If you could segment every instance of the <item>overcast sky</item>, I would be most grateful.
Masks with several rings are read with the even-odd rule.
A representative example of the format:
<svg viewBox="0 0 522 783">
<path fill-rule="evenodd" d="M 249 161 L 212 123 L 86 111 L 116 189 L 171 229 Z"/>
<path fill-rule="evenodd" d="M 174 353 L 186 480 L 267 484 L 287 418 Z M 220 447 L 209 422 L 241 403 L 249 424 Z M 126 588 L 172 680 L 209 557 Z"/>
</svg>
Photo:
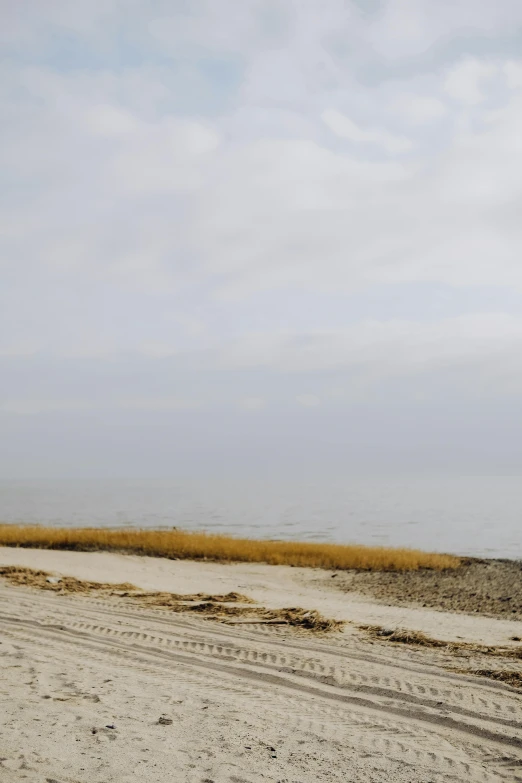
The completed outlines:
<svg viewBox="0 0 522 783">
<path fill-rule="evenodd" d="M 85 0 L 0 0 L 1 93 L 0 158 L 2 171 L 0 233 L 0 470 L 3 476 L 121 475 L 172 475 L 182 469 L 291 469 L 304 465 L 331 470 L 411 470 L 517 472 L 522 468 L 522 9 L 520 0 Z"/>
</svg>

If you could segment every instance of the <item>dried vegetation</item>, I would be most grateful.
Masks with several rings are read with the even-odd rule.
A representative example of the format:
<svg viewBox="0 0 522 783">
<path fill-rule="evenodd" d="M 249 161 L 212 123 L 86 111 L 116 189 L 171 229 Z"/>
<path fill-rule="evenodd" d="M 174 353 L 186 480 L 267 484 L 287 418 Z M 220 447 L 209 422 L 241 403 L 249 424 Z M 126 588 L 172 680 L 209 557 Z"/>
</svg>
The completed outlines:
<svg viewBox="0 0 522 783">
<path fill-rule="evenodd" d="M 14 586 L 31 587 L 51 591 L 60 595 L 87 594 L 110 596 L 128 600 L 145 607 L 169 609 L 175 612 L 191 612 L 210 619 L 216 619 L 227 622 L 246 622 L 288 625 L 294 628 L 317 633 L 339 630 L 343 624 L 338 621 L 326 618 L 316 611 L 290 607 L 278 609 L 269 609 L 256 605 L 254 600 L 239 593 L 233 592 L 222 595 L 213 595 L 201 593 L 187 595 L 164 592 L 141 591 L 130 583 L 111 584 L 86 581 L 66 576 L 54 576 L 44 571 L 15 566 L 0 567 L 0 576 Z"/>
<path fill-rule="evenodd" d="M 454 568 L 460 565 L 459 558 L 448 555 L 427 553 L 415 550 L 320 543 L 252 540 L 195 532 L 176 530 L 103 529 L 99 528 L 55 528 L 35 526 L 0 525 L 0 546 L 28 547 L 85 551 L 111 551 L 177 559 L 208 560 L 226 562 L 253 562 L 277 565 L 303 566 L 337 570 L 357 569 L 371 571 L 404 571 L 421 569 L 441 569 Z"/>
<path fill-rule="evenodd" d="M 493 657 L 499 666 L 512 665 L 515 660 L 522 660 L 522 647 L 506 646 L 491 646 L 462 642 L 448 642 L 431 637 L 421 632 L 414 631 L 397 628 L 392 629 L 371 625 L 359 627 L 372 638 L 387 643 L 405 644 L 420 647 L 435 648 L 458 656 L 480 658 L 484 660 Z M 464 674 L 470 674 L 485 677 L 503 682 L 513 687 L 522 688 L 522 668 L 516 669 L 480 667 L 468 668 L 458 668 L 450 667 L 452 671 Z M 518 641 L 518 636 L 512 639 Z"/>
</svg>

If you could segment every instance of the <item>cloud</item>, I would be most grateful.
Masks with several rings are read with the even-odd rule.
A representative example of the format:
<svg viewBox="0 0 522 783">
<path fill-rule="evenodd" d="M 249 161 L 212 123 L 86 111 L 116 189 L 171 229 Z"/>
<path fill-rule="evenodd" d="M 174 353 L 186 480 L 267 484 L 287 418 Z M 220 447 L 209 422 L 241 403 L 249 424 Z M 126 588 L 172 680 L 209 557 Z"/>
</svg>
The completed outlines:
<svg viewBox="0 0 522 783">
<path fill-rule="evenodd" d="M 296 400 L 298 403 L 300 405 L 307 408 L 311 408 L 319 406 L 321 401 L 316 395 L 310 394 L 301 394 L 296 397 Z"/>
<path fill-rule="evenodd" d="M 493 63 L 480 61 L 476 58 L 467 57 L 450 69 L 447 75 L 444 86 L 446 93 L 452 98 L 464 104 L 474 105 L 484 101 L 487 95 L 485 91 L 487 83 L 497 73 L 497 66 Z"/>
<path fill-rule="evenodd" d="M 518 400 L 522 390 L 522 369 L 518 358 L 522 350 L 522 320 L 520 316 L 491 313 L 461 316 L 425 323 L 402 320 L 355 322 L 350 328 L 318 332 L 246 334 L 231 342 L 209 343 L 205 349 L 166 356 L 137 354 L 82 357 L 11 356 L 0 359 L 0 371 L 4 380 L 0 402 L 0 412 L 12 415 L 89 414 L 119 416 L 119 421 L 133 423 L 143 414 L 164 417 L 165 422 L 189 412 L 214 417 L 218 421 L 225 411 L 264 412 L 271 417 L 302 408 L 317 408 L 324 412 L 348 410 L 355 404 L 380 400 L 384 410 L 397 397 L 402 405 L 444 400 L 450 411 L 463 400 L 483 402 L 495 400 L 499 409 L 509 400 Z"/>
<path fill-rule="evenodd" d="M 469 103 L 490 94 L 491 58 L 457 56 L 433 69 L 429 81 L 412 83 L 411 75 L 364 86 L 356 80 L 357 63 L 345 63 L 332 36 L 340 24 L 354 23 L 355 38 L 381 26 L 381 15 L 365 17 L 334 2 L 320 22 L 310 10 L 274 15 L 269 25 L 259 4 L 249 3 L 234 20 L 255 44 L 250 56 L 240 43 L 244 79 L 232 104 L 206 118 L 171 112 L 171 101 L 179 95 L 176 71 L 149 60 L 143 68 L 65 69 L 9 64 L 4 81 L 13 86 L 7 100 L 9 120 L 4 126 L 3 163 L 19 188 L 6 201 L 7 230 L 2 256 L 14 280 L 19 272 L 23 289 L 29 268 L 34 280 L 45 277 L 49 284 L 108 284 L 122 290 L 162 293 L 199 285 L 210 295 L 239 299 L 261 289 L 271 290 L 294 286 L 333 291 L 412 281 L 436 281 L 465 286 L 472 273 L 481 284 L 521 285 L 519 265 L 515 260 L 519 229 L 517 220 L 498 214 L 507 200 L 514 203 L 521 194 L 515 127 L 521 113 L 516 91 L 493 109 L 489 106 L 467 128 L 444 102 L 444 86 L 479 112 L 482 103 Z M 206 5 L 193 17 L 183 17 L 179 24 L 190 26 L 184 63 L 196 69 L 206 46 L 224 56 L 238 51 L 210 6 Z M 281 86 L 290 67 L 303 78 L 302 101 L 282 97 L 277 106 L 257 90 L 249 94 L 253 71 L 273 56 Z M 385 12 L 410 21 L 411 33 L 429 30 L 440 15 L 430 5 L 389 2 Z M 162 45 L 178 41 L 174 21 L 162 27 L 160 14 L 150 13 L 152 39 Z M 440 19 L 450 32 L 469 16 L 472 7 L 462 2 L 452 12 L 442 9 Z M 101 33 L 100 9 L 87 18 L 80 14 L 76 28 L 89 39 Z M 516 85 L 517 61 L 497 58 L 495 67 Z M 481 31 L 491 15 L 479 4 L 474 24 Z M 433 119 L 442 124 L 436 141 L 428 134 Z M 110 6 L 111 25 L 118 17 L 117 5 Z M 266 42 L 278 39 L 277 58 Z M 141 14 L 127 21 L 143 29 Z M 61 23 L 62 15 L 53 12 L 47 22 Z M 138 39 L 147 52 L 156 44 Z M 504 31 L 515 10 L 497 28 Z M 379 152 L 393 157 L 381 161 Z"/>
<path fill-rule="evenodd" d="M 164 412 L 196 409 L 200 407 L 200 401 L 196 399 L 185 399 L 173 397 L 131 397 L 117 400 L 113 403 L 112 407 L 122 410 L 133 411 L 160 411 Z"/>
<path fill-rule="evenodd" d="M 503 69 L 509 88 L 513 89 L 513 90 L 522 88 L 522 60 L 509 60 L 504 63 Z"/>
<path fill-rule="evenodd" d="M 520 309 L 522 169 L 519 128 L 522 122 L 522 62 L 514 52 L 522 21 L 520 2 L 393 0 L 369 4 L 332 0 L 324 5 L 257 0 L 171 4 L 72 3 L 29 1 L 9 12 L 0 33 L 7 46 L 0 81 L 0 158 L 5 186 L 0 191 L 0 354 L 6 367 L 3 412 L 120 410 L 128 422 L 145 410 L 167 417 L 201 404 L 201 410 L 265 411 L 261 417 L 243 415 L 243 421 L 257 421 L 286 405 L 294 411 L 317 404 L 319 414 L 376 388 L 384 399 L 399 387 L 404 400 L 438 391 L 496 394 L 499 400 L 521 388 L 518 357 L 521 347 Z M 432 305 L 443 294 L 452 301 L 447 310 Z"/>
<path fill-rule="evenodd" d="M 384 130 L 370 129 L 363 129 L 346 116 L 335 110 L 328 110 L 322 113 L 322 118 L 325 123 L 336 135 L 354 142 L 375 144 L 381 147 L 389 153 L 396 154 L 407 151 L 411 148 L 412 144 L 410 140 L 404 137 L 396 136 Z"/>
<path fill-rule="evenodd" d="M 416 323 L 396 319 L 384 322 L 372 321 L 360 322 L 343 331 L 308 334 L 271 334 L 246 335 L 229 346 L 222 346 L 217 353 L 219 365 L 232 367 L 266 367 L 283 372 L 322 372 L 337 368 L 358 369 L 383 378 L 430 372 L 458 365 L 472 364 L 476 361 L 487 362 L 503 356 L 509 364 L 522 348 L 522 318 L 497 313 L 461 316 L 432 323 Z"/>
<path fill-rule="evenodd" d="M 448 109 L 444 102 L 438 98 L 430 96 L 414 95 L 408 95 L 407 93 L 395 99 L 394 109 L 414 125 L 425 125 L 439 120 L 447 114 Z"/>
<path fill-rule="evenodd" d="M 33 415 L 55 413 L 83 413 L 107 411 L 134 412 L 161 412 L 165 413 L 198 409 L 201 403 L 197 400 L 183 399 L 172 397 L 117 398 L 111 399 L 103 396 L 97 399 L 91 395 L 87 397 L 63 398 L 59 397 L 41 398 L 14 398 L 0 399 L 0 413 L 4 413 L 20 415 Z"/>
<path fill-rule="evenodd" d="M 255 411 L 263 409 L 266 405 L 266 401 L 261 397 L 246 397 L 241 400 L 240 405 L 244 410 L 251 411 Z"/>
<path fill-rule="evenodd" d="M 117 107 L 106 104 L 95 106 L 86 113 L 86 119 L 87 125 L 93 134 L 103 137 L 118 137 L 137 132 L 139 125 L 136 119 L 129 111 L 123 110 Z"/>
<path fill-rule="evenodd" d="M 441 47 L 453 39 L 465 39 L 467 46 L 474 36 L 496 38 L 510 34 L 513 29 L 520 26 L 522 22 L 522 10 L 517 0 L 506 0 L 495 7 L 486 0 L 455 0 L 451 2 L 434 3 L 429 0 L 388 0 L 380 5 L 380 10 L 370 22 L 366 30 L 367 37 L 376 51 L 391 60 L 402 60 L 424 55 L 434 48 Z"/>
<path fill-rule="evenodd" d="M 55 398 L 51 399 L 4 399 L 0 401 L 0 412 L 10 414 L 20 415 L 24 416 L 44 413 L 65 412 L 79 413 L 94 410 L 96 406 L 91 399 L 74 399 Z"/>
<path fill-rule="evenodd" d="M 138 133 L 128 139 L 111 162 L 110 173 L 114 189 L 119 190 L 127 197 L 134 194 L 139 197 L 194 189 L 203 183 L 201 167 L 205 164 L 205 158 L 215 151 L 219 144 L 219 138 L 216 132 L 198 122 L 168 117 L 153 126 L 143 126 Z"/>
</svg>

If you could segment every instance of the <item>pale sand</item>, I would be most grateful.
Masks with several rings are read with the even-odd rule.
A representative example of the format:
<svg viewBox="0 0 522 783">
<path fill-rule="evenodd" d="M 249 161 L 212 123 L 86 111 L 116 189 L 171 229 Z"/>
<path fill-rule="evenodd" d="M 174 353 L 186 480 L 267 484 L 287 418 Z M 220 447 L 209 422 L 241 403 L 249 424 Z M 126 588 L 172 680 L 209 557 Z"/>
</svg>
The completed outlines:
<svg viewBox="0 0 522 783">
<path fill-rule="evenodd" d="M 182 593 L 244 593 L 268 607 L 296 606 L 319 609 L 325 616 L 350 621 L 343 632 L 324 637 L 298 634 L 284 627 L 252 623 L 231 625 L 167 611 L 141 608 L 119 598 L 66 596 L 0 583 L 0 781 L 57 781 L 61 783 L 168 783 L 224 783 L 346 781 L 376 783 L 428 783 L 432 781 L 522 781 L 522 694 L 502 683 L 448 671 L 444 666 L 470 668 L 473 658 L 460 662 L 447 652 L 370 642 L 357 628 L 364 623 L 417 630 L 442 639 L 506 645 L 511 636 L 522 636 L 522 623 L 427 610 L 383 606 L 356 595 L 330 591 L 312 570 L 283 567 L 197 563 L 101 553 L 77 553 L 0 548 L 0 565 L 21 565 L 94 581 L 131 582 L 141 588 Z M 162 715 L 173 723 L 157 723 Z"/>
</svg>

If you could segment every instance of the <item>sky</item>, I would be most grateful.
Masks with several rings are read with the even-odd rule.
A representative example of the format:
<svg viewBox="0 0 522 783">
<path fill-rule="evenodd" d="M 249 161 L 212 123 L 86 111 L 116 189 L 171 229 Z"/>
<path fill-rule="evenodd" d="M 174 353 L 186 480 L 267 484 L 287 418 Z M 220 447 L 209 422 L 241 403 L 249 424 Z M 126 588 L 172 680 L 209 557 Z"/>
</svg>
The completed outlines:
<svg viewBox="0 0 522 783">
<path fill-rule="evenodd" d="M 6 477 L 115 476 L 172 476 L 184 472 L 375 472 L 518 473 L 522 467 L 522 8 L 520 0 L 18 0 L 0 0 L 0 475 Z"/>
</svg>

